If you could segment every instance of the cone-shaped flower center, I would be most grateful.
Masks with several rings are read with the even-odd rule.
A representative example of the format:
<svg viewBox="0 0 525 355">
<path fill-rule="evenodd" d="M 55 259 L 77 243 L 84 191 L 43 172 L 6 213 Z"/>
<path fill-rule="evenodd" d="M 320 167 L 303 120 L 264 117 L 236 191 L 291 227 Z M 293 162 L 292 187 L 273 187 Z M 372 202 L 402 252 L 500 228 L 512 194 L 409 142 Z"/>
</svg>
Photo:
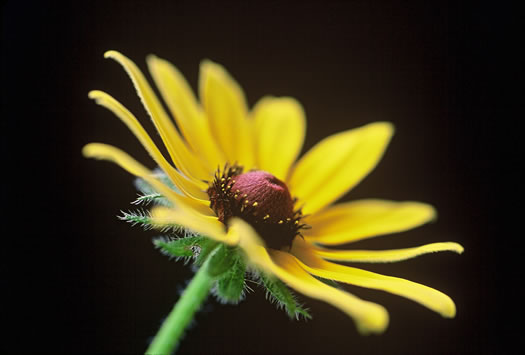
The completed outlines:
<svg viewBox="0 0 525 355">
<path fill-rule="evenodd" d="M 220 221 L 226 223 L 230 217 L 240 217 L 252 225 L 270 248 L 280 249 L 285 246 L 290 246 L 293 239 L 304 226 L 299 223 L 301 216 L 301 211 L 294 211 L 294 203 L 286 184 L 268 172 L 262 171 L 251 171 L 243 174 L 241 168 L 232 167 L 224 169 L 222 176 L 217 173 L 214 181 L 207 190 L 210 198 L 210 206 L 216 213 Z"/>
<path fill-rule="evenodd" d="M 285 220 L 293 217 L 293 202 L 287 187 L 284 183 L 269 173 L 262 171 L 252 171 L 236 177 L 232 189 L 236 192 L 247 208 L 253 207 L 252 214 L 261 217 L 269 222 L 277 223 L 281 220 Z"/>
</svg>

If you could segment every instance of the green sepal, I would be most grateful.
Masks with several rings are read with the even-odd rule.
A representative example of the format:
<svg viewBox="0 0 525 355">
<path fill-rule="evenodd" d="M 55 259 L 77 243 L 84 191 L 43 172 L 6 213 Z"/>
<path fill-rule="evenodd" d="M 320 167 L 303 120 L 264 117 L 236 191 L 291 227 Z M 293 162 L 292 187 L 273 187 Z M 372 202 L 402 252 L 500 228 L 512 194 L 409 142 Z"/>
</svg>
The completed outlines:
<svg viewBox="0 0 525 355">
<path fill-rule="evenodd" d="M 153 240 L 154 245 L 164 254 L 169 256 L 178 258 L 183 257 L 193 257 L 196 251 L 196 247 L 199 247 L 205 237 L 199 236 L 190 236 L 184 238 L 170 239 L 162 237 Z"/>
<path fill-rule="evenodd" d="M 259 277 L 267 291 L 266 296 L 271 301 L 277 304 L 277 308 L 284 308 L 290 318 L 295 319 L 299 319 L 302 317 L 306 319 L 310 319 L 312 318 L 307 309 L 302 306 L 297 300 L 295 296 L 292 292 L 283 282 L 276 278 L 259 272 Z"/>
<path fill-rule="evenodd" d="M 182 225 L 173 224 L 165 225 L 156 225 L 152 220 L 150 212 L 139 209 L 138 210 L 125 212 L 126 211 L 121 211 L 122 215 L 117 217 L 121 220 L 125 221 L 132 224 L 133 226 L 140 225 L 144 230 L 156 229 L 162 232 L 167 233 L 173 233 L 179 236 L 187 237 L 188 236 L 193 236 L 195 235 Z"/>
<path fill-rule="evenodd" d="M 212 277 L 216 277 L 220 276 L 229 270 L 232 266 L 234 262 L 234 256 L 238 253 L 237 248 L 228 246 L 224 244 L 220 244 L 214 252 L 210 257 L 210 261 L 208 265 L 208 272 Z"/>
<path fill-rule="evenodd" d="M 137 178 L 135 181 L 135 186 L 142 194 L 132 203 L 136 205 L 152 203 L 163 206 L 172 207 L 173 205 L 171 202 L 159 193 L 147 182 L 141 178 Z M 156 169 L 154 172 L 155 176 L 164 184 L 176 192 L 180 193 L 180 192 L 167 175 L 160 169 Z"/>
<path fill-rule="evenodd" d="M 121 220 L 125 221 L 132 224 L 133 226 L 138 225 L 142 227 L 147 230 L 153 228 L 152 221 L 149 211 L 138 210 L 134 211 L 130 211 L 126 212 L 121 210 L 122 215 L 117 217 Z"/>
<path fill-rule="evenodd" d="M 155 193 L 145 194 L 144 193 L 138 196 L 136 200 L 132 202 L 132 204 L 137 205 L 141 205 L 145 206 L 151 204 L 160 205 L 170 207 L 171 203 L 159 193 Z"/>
<path fill-rule="evenodd" d="M 209 255 L 213 252 L 219 243 L 218 242 L 214 240 L 209 238 L 201 237 L 202 239 L 199 244 L 198 246 L 199 246 L 198 250 L 196 250 L 196 256 L 197 256 L 195 261 L 194 264 L 199 267 L 203 265 L 206 260 L 207 260 Z"/>
<path fill-rule="evenodd" d="M 216 287 L 214 288 L 214 292 L 220 302 L 232 304 L 236 304 L 243 300 L 245 295 L 245 281 L 246 265 L 242 256 L 237 252 L 232 255 L 232 263 L 228 270 L 217 280 Z"/>
</svg>

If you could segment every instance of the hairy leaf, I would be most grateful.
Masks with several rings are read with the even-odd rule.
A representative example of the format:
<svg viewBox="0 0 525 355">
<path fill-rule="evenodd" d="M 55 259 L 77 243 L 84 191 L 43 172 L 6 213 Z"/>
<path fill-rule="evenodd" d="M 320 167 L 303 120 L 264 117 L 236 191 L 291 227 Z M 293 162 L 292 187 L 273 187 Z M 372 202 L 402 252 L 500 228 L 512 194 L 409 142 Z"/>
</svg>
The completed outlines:
<svg viewBox="0 0 525 355">
<path fill-rule="evenodd" d="M 145 229 L 149 229 L 153 228 L 152 221 L 151 217 L 148 211 L 139 210 L 135 211 L 130 211 L 126 212 L 121 210 L 122 215 L 117 217 L 121 220 L 131 223 L 133 226 L 138 225 L 142 226 Z"/>
<path fill-rule="evenodd" d="M 246 265 L 241 255 L 238 252 L 233 255 L 233 263 L 226 273 L 223 274 L 218 280 L 214 290 L 217 297 L 222 303 L 238 304 L 237 303 L 244 299 L 245 292 L 245 281 Z"/>
<path fill-rule="evenodd" d="M 159 193 L 153 193 L 149 194 L 145 194 L 139 195 L 136 200 L 132 202 L 132 204 L 137 205 L 143 205 L 145 206 L 151 204 L 160 205 L 168 207 L 172 206 L 171 202 L 165 198 Z"/>
<path fill-rule="evenodd" d="M 284 308 L 290 318 L 295 319 L 302 317 L 307 319 L 311 319 L 311 316 L 306 308 L 304 308 L 297 300 L 295 296 L 292 292 L 283 282 L 276 278 L 260 273 L 260 279 L 267 291 L 266 297 L 277 304 L 277 308 Z"/>
<path fill-rule="evenodd" d="M 175 239 L 171 238 L 161 237 L 158 238 L 153 241 L 154 245 L 164 254 L 169 256 L 178 258 L 181 257 L 192 257 L 195 255 L 196 251 L 203 239 L 203 237 L 199 236 L 189 236 L 191 237 L 179 238 Z"/>
<path fill-rule="evenodd" d="M 234 262 L 234 256 L 238 253 L 237 248 L 233 248 L 228 246 L 224 244 L 220 244 L 214 252 L 210 257 L 210 261 L 208 265 L 208 273 L 213 277 L 217 277 L 224 273 L 231 268 Z"/>
<path fill-rule="evenodd" d="M 197 251 L 197 257 L 194 263 L 195 263 L 196 266 L 202 266 L 207 259 L 210 254 L 211 253 L 212 253 L 217 246 L 218 242 L 214 240 L 208 238 L 202 237 L 203 238 L 201 242 L 199 243 L 199 247 Z"/>
</svg>

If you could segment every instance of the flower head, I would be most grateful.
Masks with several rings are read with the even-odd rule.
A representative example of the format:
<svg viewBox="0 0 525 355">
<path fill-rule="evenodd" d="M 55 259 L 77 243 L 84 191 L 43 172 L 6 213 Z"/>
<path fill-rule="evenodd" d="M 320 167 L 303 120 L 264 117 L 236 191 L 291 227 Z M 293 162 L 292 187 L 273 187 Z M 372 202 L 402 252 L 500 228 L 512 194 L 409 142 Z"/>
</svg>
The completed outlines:
<svg viewBox="0 0 525 355">
<path fill-rule="evenodd" d="M 463 248 L 457 243 L 434 243 L 412 248 L 393 250 L 334 250 L 327 247 L 411 229 L 434 219 L 435 211 L 432 206 L 417 202 L 398 202 L 382 200 L 363 200 L 334 204 L 341 197 L 360 182 L 379 162 L 393 134 L 393 126 L 386 122 L 377 122 L 326 137 L 296 162 L 304 140 L 306 123 L 302 106 L 290 97 L 267 97 L 260 100 L 252 110 L 248 109 L 242 89 L 223 67 L 208 60 L 201 64 L 199 84 L 200 103 L 183 77 L 168 61 L 150 55 L 147 60 L 150 72 L 176 123 L 176 127 L 140 71 L 133 62 L 118 52 L 110 51 L 104 55 L 119 62 L 128 73 L 168 152 L 171 163 L 163 155 L 135 117 L 115 99 L 102 91 L 91 91 L 89 96 L 116 114 L 132 131 L 168 178 L 168 183 L 117 148 L 99 143 L 88 144 L 83 151 L 86 156 L 113 161 L 148 183 L 169 202 L 169 206 L 157 206 L 151 210 L 151 219 L 157 226 L 175 225 L 182 226 L 213 241 L 240 248 L 247 263 L 263 273 L 276 277 L 294 289 L 310 297 L 326 301 L 350 315 L 361 333 L 382 332 L 388 326 L 388 312 L 380 305 L 366 301 L 321 281 L 326 279 L 385 291 L 408 298 L 446 317 L 454 317 L 456 311 L 453 301 L 446 295 L 432 288 L 403 279 L 379 274 L 339 264 L 335 262 L 391 262 L 405 260 L 422 254 L 440 251 L 462 252 Z"/>
</svg>

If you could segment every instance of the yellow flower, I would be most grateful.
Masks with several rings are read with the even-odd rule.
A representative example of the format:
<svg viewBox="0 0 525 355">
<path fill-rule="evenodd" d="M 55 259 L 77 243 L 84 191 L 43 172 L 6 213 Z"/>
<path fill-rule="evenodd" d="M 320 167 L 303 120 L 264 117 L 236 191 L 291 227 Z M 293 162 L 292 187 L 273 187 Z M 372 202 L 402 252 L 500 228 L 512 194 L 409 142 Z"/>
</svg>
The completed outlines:
<svg viewBox="0 0 525 355">
<path fill-rule="evenodd" d="M 379 274 L 331 262 L 391 262 L 404 260 L 423 254 L 440 251 L 462 252 L 463 248 L 457 243 L 434 243 L 412 248 L 392 250 L 332 250 L 325 246 L 345 244 L 381 235 L 404 231 L 421 225 L 435 218 L 436 213 L 432 206 L 417 202 L 399 202 L 369 199 L 331 205 L 360 182 L 376 165 L 382 156 L 393 134 L 392 124 L 385 122 L 377 122 L 330 136 L 324 139 L 296 162 L 304 140 L 306 124 L 303 109 L 297 101 L 288 97 L 264 97 L 249 111 L 242 89 L 223 67 L 210 61 L 203 61 L 200 68 L 199 88 L 200 104 L 179 70 L 166 61 L 154 56 L 147 57 L 149 70 L 176 124 L 177 128 L 137 66 L 119 52 L 109 51 L 105 55 L 121 64 L 129 75 L 166 148 L 172 163 L 166 159 L 134 116 L 110 95 L 100 91 L 91 91 L 88 96 L 116 114 L 132 131 L 155 161 L 180 191 L 176 192 L 164 184 L 149 170 L 122 151 L 109 145 L 93 143 L 83 147 L 85 156 L 114 161 L 132 174 L 142 178 L 173 203 L 173 207 L 157 207 L 152 210 L 153 218 L 158 225 L 178 224 L 220 242 L 240 246 L 250 264 L 279 278 L 291 287 L 307 296 L 325 301 L 339 308 L 352 317 L 360 333 L 383 332 L 388 324 L 388 312 L 380 305 L 366 301 L 320 281 L 318 277 L 385 291 L 408 298 L 446 317 L 455 317 L 455 304 L 448 296 L 432 288 L 403 279 Z"/>
</svg>

